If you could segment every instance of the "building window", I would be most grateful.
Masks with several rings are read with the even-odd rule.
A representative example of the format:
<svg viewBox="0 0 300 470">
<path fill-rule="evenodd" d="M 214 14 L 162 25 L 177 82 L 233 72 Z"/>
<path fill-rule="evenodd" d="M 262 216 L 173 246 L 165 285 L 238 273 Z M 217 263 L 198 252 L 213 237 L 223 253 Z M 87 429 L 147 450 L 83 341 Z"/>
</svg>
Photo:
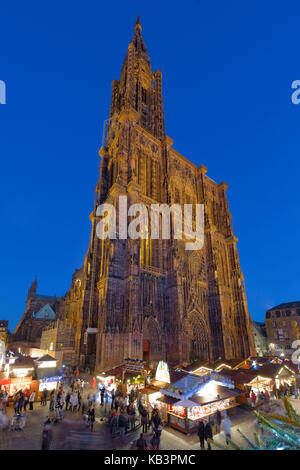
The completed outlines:
<svg viewBox="0 0 300 470">
<path fill-rule="evenodd" d="M 286 316 L 291 316 L 291 311 L 290 310 L 286 310 Z"/>
<path fill-rule="evenodd" d="M 277 326 L 276 321 L 273 321 L 272 324 L 275 329 Z"/>
<path fill-rule="evenodd" d="M 281 341 L 284 341 L 283 331 L 280 327 L 277 331 L 278 335 L 278 339 Z"/>
<path fill-rule="evenodd" d="M 280 317 L 280 311 L 276 311 L 276 316 L 277 318 Z"/>
</svg>

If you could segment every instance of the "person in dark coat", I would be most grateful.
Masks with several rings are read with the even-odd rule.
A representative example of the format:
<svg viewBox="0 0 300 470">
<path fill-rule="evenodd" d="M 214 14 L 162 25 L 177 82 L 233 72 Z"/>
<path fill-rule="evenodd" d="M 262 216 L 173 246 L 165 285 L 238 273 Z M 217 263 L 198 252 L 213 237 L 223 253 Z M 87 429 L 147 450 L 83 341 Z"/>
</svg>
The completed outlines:
<svg viewBox="0 0 300 470">
<path fill-rule="evenodd" d="M 111 393 L 111 410 L 113 410 L 115 397 L 115 393 L 113 389 Z"/>
<path fill-rule="evenodd" d="M 148 412 L 146 408 L 142 408 L 144 409 L 141 412 L 141 417 L 142 431 L 143 433 L 147 433 L 148 421 Z"/>
<path fill-rule="evenodd" d="M 71 395 L 69 391 L 68 392 L 65 398 L 65 410 L 67 411 L 69 406 Z"/>
<path fill-rule="evenodd" d="M 202 420 L 201 422 L 200 420 L 198 428 L 198 433 L 197 433 L 199 438 L 200 444 L 201 451 L 205 449 L 205 444 L 204 446 L 205 440 L 205 426 Z"/>
<path fill-rule="evenodd" d="M 91 431 L 93 431 L 94 424 L 95 420 L 95 410 L 93 406 L 90 406 L 87 413 L 88 417 L 88 421 Z"/>
<path fill-rule="evenodd" d="M 110 423 L 110 428 L 111 436 L 114 438 L 116 435 L 118 424 L 118 416 L 116 412 L 114 412 L 111 418 Z"/>
<path fill-rule="evenodd" d="M 147 444 L 145 439 L 143 433 L 141 433 L 139 438 L 136 443 L 137 450 L 146 450 L 147 448 Z"/>
<path fill-rule="evenodd" d="M 212 440 L 213 438 L 213 434 L 211 426 L 209 422 L 207 422 L 205 426 L 204 433 L 205 439 L 207 443 L 207 450 L 211 450 L 211 446 L 209 440 Z"/>
<path fill-rule="evenodd" d="M 78 395 L 77 393 L 78 399 L 78 406 L 77 411 L 81 411 L 80 410 L 82 403 L 82 399 L 79 389 L 78 391 Z"/>
<path fill-rule="evenodd" d="M 18 405 L 17 412 L 18 414 L 22 414 L 22 410 L 24 405 L 24 395 L 22 391 L 21 391 L 19 395 Z"/>
<path fill-rule="evenodd" d="M 123 411 L 122 410 L 119 416 L 118 424 L 120 431 L 120 435 L 122 443 L 126 442 L 125 441 L 125 437 L 124 439 L 128 425 L 128 416 L 124 414 L 126 413 Z"/>
<path fill-rule="evenodd" d="M 222 416 L 220 411 L 218 410 L 217 409 L 216 416 L 216 421 L 215 419 L 216 425 L 216 433 L 220 433 L 222 420 Z"/>
<path fill-rule="evenodd" d="M 152 417 L 152 423 L 154 426 L 155 432 L 161 424 L 161 420 L 158 410 L 155 410 L 155 412 Z"/>
<path fill-rule="evenodd" d="M 105 389 L 103 386 L 100 392 L 101 406 L 105 405 L 104 404 L 104 399 Z"/>
<path fill-rule="evenodd" d="M 42 437 L 42 450 L 49 450 L 51 445 L 52 437 L 51 422 L 49 418 L 47 416 L 47 419 L 44 424 L 43 426 Z"/>
</svg>

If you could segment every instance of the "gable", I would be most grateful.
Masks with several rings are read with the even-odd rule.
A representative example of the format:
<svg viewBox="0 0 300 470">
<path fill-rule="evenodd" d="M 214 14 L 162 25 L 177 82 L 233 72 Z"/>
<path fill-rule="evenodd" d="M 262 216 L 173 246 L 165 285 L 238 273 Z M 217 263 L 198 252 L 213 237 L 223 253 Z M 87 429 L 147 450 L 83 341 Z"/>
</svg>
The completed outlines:
<svg viewBox="0 0 300 470">
<path fill-rule="evenodd" d="M 32 318 L 39 319 L 48 319 L 52 320 L 56 319 L 56 315 L 54 311 L 49 304 L 45 304 L 36 314 L 34 313 L 32 314 Z"/>
</svg>

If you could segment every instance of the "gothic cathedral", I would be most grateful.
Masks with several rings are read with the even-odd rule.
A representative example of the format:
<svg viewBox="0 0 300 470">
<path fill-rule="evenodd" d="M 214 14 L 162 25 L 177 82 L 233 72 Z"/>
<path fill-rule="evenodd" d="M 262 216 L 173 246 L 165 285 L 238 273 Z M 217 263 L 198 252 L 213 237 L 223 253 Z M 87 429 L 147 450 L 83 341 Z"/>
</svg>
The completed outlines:
<svg viewBox="0 0 300 470">
<path fill-rule="evenodd" d="M 82 268 L 74 273 L 71 288 L 60 301 L 56 309 L 57 318 L 61 329 L 72 326 L 75 353 L 79 364 L 90 365 L 99 372 L 124 363 L 124 358 L 145 359 L 150 366 L 162 360 L 174 365 L 185 365 L 198 358 L 212 362 L 220 358 L 245 358 L 254 353 L 251 319 L 249 317 L 242 273 L 226 195 L 227 183 L 217 184 L 206 175 L 207 169 L 204 165 L 196 166 L 174 149 L 172 139 L 165 134 L 161 71 L 152 72 L 150 60 L 142 35 L 142 28 L 138 17 L 134 29 L 134 33 L 123 64 L 120 79 L 113 81 L 110 114 L 100 153 L 101 160 L 95 194 L 94 209 L 90 217 L 92 225 L 90 245 Z M 141 203 L 148 207 L 152 204 L 204 204 L 205 218 L 205 238 L 202 250 L 186 251 L 181 240 L 151 239 L 99 239 L 95 233 L 99 219 L 96 215 L 97 206 L 105 202 L 118 206 L 119 196 L 127 196 L 128 204 Z"/>
</svg>

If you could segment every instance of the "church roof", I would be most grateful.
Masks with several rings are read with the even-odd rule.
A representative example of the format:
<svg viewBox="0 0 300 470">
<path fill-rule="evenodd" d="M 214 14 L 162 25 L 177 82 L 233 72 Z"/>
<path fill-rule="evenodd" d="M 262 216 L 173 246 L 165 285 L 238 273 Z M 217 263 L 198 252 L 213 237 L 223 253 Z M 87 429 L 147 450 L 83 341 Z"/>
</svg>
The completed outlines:
<svg viewBox="0 0 300 470">
<path fill-rule="evenodd" d="M 53 301 L 53 302 L 57 301 L 57 297 L 55 296 L 51 296 L 38 294 L 34 297 L 37 299 L 42 300 Z"/>
<path fill-rule="evenodd" d="M 300 301 L 294 301 L 292 302 L 282 303 L 267 310 L 268 311 L 274 310 L 276 309 L 280 310 L 281 309 L 291 308 L 300 307 Z"/>
<path fill-rule="evenodd" d="M 49 304 L 45 304 L 37 313 L 33 313 L 32 316 L 32 318 L 39 319 L 56 319 L 56 315 L 54 311 L 50 305 Z"/>
</svg>

